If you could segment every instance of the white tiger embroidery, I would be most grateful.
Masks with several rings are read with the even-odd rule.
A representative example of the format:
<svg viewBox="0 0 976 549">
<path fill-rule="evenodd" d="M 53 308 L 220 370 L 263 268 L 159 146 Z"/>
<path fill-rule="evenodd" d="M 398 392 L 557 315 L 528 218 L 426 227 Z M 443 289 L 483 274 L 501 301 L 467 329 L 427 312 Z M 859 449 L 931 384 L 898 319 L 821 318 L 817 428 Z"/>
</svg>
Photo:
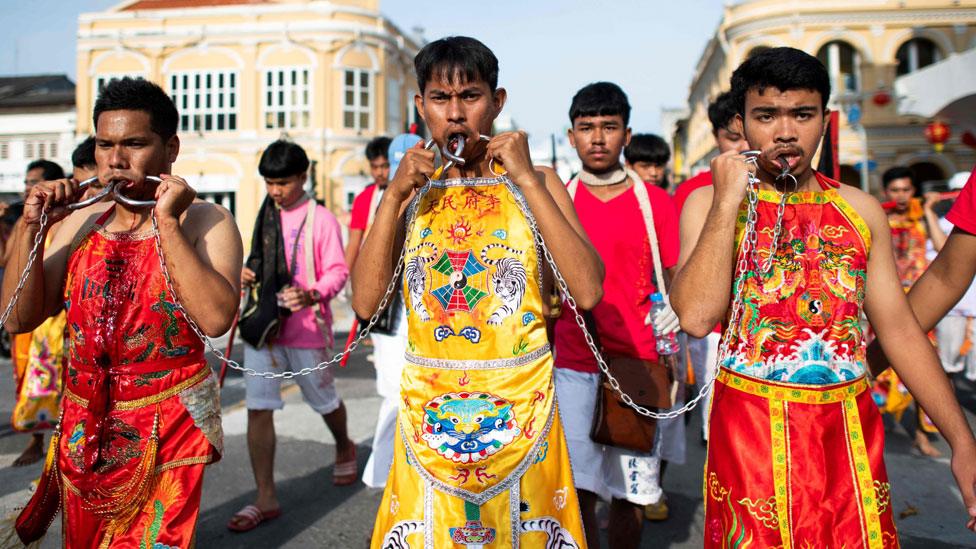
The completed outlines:
<svg viewBox="0 0 976 549">
<path fill-rule="evenodd" d="M 533 532 L 544 532 L 547 534 L 546 549 L 578 549 L 579 545 L 568 530 L 562 527 L 560 523 L 553 517 L 541 517 L 536 519 L 526 520 L 521 522 L 521 529 L 522 533 Z"/>
<path fill-rule="evenodd" d="M 410 544 L 407 539 L 411 534 L 423 532 L 424 526 L 424 521 L 409 520 L 396 523 L 386 534 L 381 544 L 382 549 L 410 549 Z"/>
<path fill-rule="evenodd" d="M 424 248 L 431 249 L 430 255 L 416 255 L 407 261 L 404 271 L 404 276 L 410 296 L 411 306 L 421 320 L 426 321 L 430 320 L 430 315 L 423 302 L 423 295 L 426 288 L 426 265 L 434 260 L 438 252 L 437 246 L 429 242 L 424 242 L 415 247 L 408 250 L 408 254 L 414 254 Z"/>
<path fill-rule="evenodd" d="M 527 283 L 527 275 L 524 265 L 515 257 L 505 257 L 494 259 L 487 257 L 490 251 L 497 248 L 502 249 L 511 254 L 521 255 L 522 251 L 511 248 L 503 244 L 492 243 L 483 248 L 481 255 L 482 262 L 496 268 L 491 277 L 494 292 L 502 302 L 501 306 L 491 314 L 487 321 L 488 325 L 499 325 L 508 317 L 515 313 L 519 308 L 526 291 Z"/>
</svg>

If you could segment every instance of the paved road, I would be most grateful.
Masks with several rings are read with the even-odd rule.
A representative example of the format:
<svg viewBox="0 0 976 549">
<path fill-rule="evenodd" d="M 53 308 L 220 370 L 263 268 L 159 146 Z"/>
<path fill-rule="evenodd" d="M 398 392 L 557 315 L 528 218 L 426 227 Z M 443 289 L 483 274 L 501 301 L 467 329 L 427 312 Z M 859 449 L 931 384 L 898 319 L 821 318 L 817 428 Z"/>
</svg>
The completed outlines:
<svg viewBox="0 0 976 549">
<path fill-rule="evenodd" d="M 360 485 L 338 488 L 331 485 L 335 446 L 320 417 L 303 404 L 296 386 L 285 386 L 286 408 L 275 416 L 278 436 L 277 481 L 284 515 L 248 534 L 233 534 L 224 527 L 230 516 L 255 496 L 246 449 L 242 378 L 234 372 L 229 375 L 222 394 L 226 450 L 223 460 L 209 468 L 205 480 L 197 541 L 199 548 L 223 547 L 244 548 L 297 547 L 364 548 L 381 494 Z M 904 547 L 928 548 L 976 547 L 976 537 L 963 530 L 963 510 L 946 459 L 930 460 L 915 455 L 904 429 L 890 424 L 886 455 L 892 486 L 892 500 L 896 513 L 906 515 L 897 519 Z M 641 546 L 651 548 L 689 548 L 702 546 L 701 480 L 704 452 L 697 439 L 699 416 L 695 413 L 689 426 L 687 463 L 670 467 L 665 483 L 673 513 L 669 521 L 658 523 L 646 523 Z M 358 445 L 360 468 L 368 456 L 376 410 L 380 401 L 375 392 L 373 368 L 367 359 L 369 347 L 356 352 L 348 367 L 337 371 L 337 384 L 349 411 L 350 433 Z M 14 468 L 4 465 L 10 463 L 28 441 L 26 435 L 12 433 L 9 424 L 12 387 L 9 361 L 0 360 L 0 452 L 0 509 L 5 512 L 24 503 L 30 481 L 38 475 L 41 467 Z M 976 386 L 962 380 L 956 386 L 972 425 L 976 423 Z M 42 547 L 57 547 L 60 533 L 57 521 Z M 948 453 L 948 448 L 940 441 L 939 448 Z"/>
</svg>

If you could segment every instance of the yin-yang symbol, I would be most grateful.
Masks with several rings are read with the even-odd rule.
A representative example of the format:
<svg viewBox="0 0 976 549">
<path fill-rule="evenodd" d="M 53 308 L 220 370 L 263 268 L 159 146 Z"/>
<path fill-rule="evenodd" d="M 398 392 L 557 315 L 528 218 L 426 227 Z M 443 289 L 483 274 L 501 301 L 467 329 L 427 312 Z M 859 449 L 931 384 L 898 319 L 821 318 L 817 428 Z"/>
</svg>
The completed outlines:
<svg viewBox="0 0 976 549">
<path fill-rule="evenodd" d="M 467 278 L 462 272 L 456 271 L 451 274 L 449 279 L 451 284 L 453 288 L 458 289 L 463 289 L 467 284 Z"/>
</svg>

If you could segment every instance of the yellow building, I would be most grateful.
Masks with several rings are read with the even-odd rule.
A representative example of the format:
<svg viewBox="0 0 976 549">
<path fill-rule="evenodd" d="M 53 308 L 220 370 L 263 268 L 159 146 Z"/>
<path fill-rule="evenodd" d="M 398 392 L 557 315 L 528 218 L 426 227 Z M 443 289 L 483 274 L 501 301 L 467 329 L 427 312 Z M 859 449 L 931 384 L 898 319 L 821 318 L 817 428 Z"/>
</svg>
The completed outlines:
<svg viewBox="0 0 976 549">
<path fill-rule="evenodd" d="M 976 150 L 962 142 L 961 137 L 973 122 L 959 106 L 970 104 L 976 89 L 969 91 L 970 97 L 949 97 L 946 102 L 955 101 L 955 108 L 945 108 L 925 117 L 909 108 L 916 98 L 897 96 L 898 79 L 956 59 L 969 58 L 969 50 L 976 48 L 976 0 L 753 0 L 727 5 L 720 26 L 702 54 L 690 86 L 688 119 L 675 132 L 676 149 L 682 152 L 680 178 L 705 168 L 716 152 L 707 113 L 708 103 L 728 87 L 731 73 L 748 56 L 762 47 L 793 46 L 818 57 L 827 67 L 832 79 L 832 97 L 830 107 L 841 111 L 839 150 L 842 181 L 856 185 L 861 184 L 863 166 L 874 167 L 867 181 L 873 191 L 880 186 L 880 173 L 894 165 L 910 165 L 920 180 L 943 179 L 958 171 L 969 171 L 976 162 Z M 931 116 L 951 126 L 952 137 L 939 154 L 924 136 L 924 127 L 932 120 Z M 929 93 L 942 93 L 935 79 Z M 861 164 L 866 155 L 870 162 Z"/>
<path fill-rule="evenodd" d="M 98 90 L 114 77 L 129 76 L 148 79 L 161 85 L 173 97 L 181 116 L 179 134 L 183 145 L 173 172 L 184 177 L 204 197 L 223 204 L 234 212 L 247 243 L 265 190 L 257 169 L 262 150 L 283 135 L 304 147 L 313 163 L 312 178 L 316 195 L 341 217 L 350 208 L 352 197 L 370 182 L 363 146 L 374 136 L 401 134 L 414 119 L 413 97 L 416 85 L 411 62 L 418 49 L 417 43 L 379 13 L 379 0 L 128 0 L 106 11 L 84 14 L 79 18 L 77 56 L 77 132 L 83 135 L 93 133 L 92 111 Z"/>
</svg>

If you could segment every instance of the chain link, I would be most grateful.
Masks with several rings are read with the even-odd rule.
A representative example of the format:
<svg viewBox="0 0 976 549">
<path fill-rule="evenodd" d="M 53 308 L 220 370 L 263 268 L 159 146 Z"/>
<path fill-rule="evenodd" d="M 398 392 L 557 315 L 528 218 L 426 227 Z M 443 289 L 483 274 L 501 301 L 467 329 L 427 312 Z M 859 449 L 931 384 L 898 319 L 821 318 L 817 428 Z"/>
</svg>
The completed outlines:
<svg viewBox="0 0 976 549">
<path fill-rule="evenodd" d="M 0 326 L 4 326 L 9 318 L 17 302 L 36 259 L 42 243 L 44 239 L 44 231 L 49 220 L 47 210 L 42 210 L 39 222 L 39 228 L 37 233 L 34 238 L 33 247 L 29 253 L 27 263 L 19 279 L 18 283 L 6 308 L 0 317 Z"/>
<path fill-rule="evenodd" d="M 662 412 L 655 411 L 636 403 L 630 395 L 623 391 L 618 380 L 613 376 L 592 335 L 586 327 L 585 319 L 580 312 L 564 278 L 558 268 L 534 219 L 523 208 L 523 213 L 528 219 L 536 241 L 541 249 L 567 304 L 574 313 L 575 321 L 582 332 L 585 340 L 601 371 L 606 377 L 612 389 L 624 403 L 643 416 L 659 420 L 676 418 L 693 409 L 712 387 L 718 370 L 703 384 L 697 395 L 679 408 Z M 750 171 L 747 183 L 747 222 L 736 267 L 734 289 L 730 319 L 721 343 L 718 358 L 719 365 L 730 353 L 730 342 L 740 320 L 743 303 L 742 284 L 748 273 L 748 259 L 750 250 L 755 250 L 757 239 L 756 224 L 758 217 L 758 194 L 759 180 Z M 781 226 L 786 199 L 785 192 L 776 224 Z M 773 234 L 779 234 L 781 227 L 777 227 Z M 747 162 L 755 163 L 754 157 Z"/>
<path fill-rule="evenodd" d="M 213 345 L 212 340 L 204 334 L 195 321 L 182 304 L 175 289 L 163 253 L 155 210 L 153 210 L 152 217 L 153 236 L 162 274 L 175 306 L 183 315 L 191 329 L 215 357 L 232 368 L 247 375 L 269 379 L 291 379 L 299 376 L 308 375 L 319 370 L 324 370 L 340 362 L 343 357 L 355 351 L 363 340 L 367 338 L 372 328 L 376 324 L 395 293 L 403 266 L 407 248 L 405 241 L 393 272 L 391 280 L 377 309 L 369 321 L 358 333 L 356 338 L 341 352 L 334 354 L 331 359 L 295 371 L 273 372 L 265 371 L 261 372 L 242 365 L 227 356 Z M 408 239 L 413 230 L 416 218 L 409 223 L 406 234 Z M 422 194 L 429 188 L 429 184 L 421 193 Z"/>
</svg>

